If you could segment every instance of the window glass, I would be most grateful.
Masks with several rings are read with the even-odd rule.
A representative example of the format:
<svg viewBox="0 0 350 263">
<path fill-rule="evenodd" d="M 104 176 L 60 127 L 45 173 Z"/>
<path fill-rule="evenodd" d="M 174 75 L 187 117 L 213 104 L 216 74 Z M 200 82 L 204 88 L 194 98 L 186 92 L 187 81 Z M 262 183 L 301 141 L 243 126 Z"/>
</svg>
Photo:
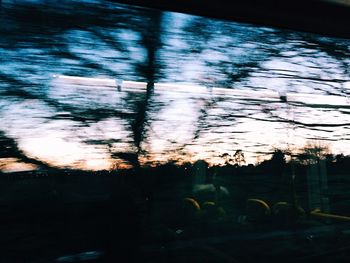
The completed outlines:
<svg viewBox="0 0 350 263">
<path fill-rule="evenodd" d="M 100 1 L 0 1 L 0 193 L 2 258 L 7 262 L 114 262 L 121 259 L 135 262 L 250 262 L 257 259 L 307 262 L 321 259 L 345 261 L 348 257 L 350 210 L 349 182 L 350 152 L 350 117 L 349 40 L 307 33 L 270 28 Z"/>
</svg>

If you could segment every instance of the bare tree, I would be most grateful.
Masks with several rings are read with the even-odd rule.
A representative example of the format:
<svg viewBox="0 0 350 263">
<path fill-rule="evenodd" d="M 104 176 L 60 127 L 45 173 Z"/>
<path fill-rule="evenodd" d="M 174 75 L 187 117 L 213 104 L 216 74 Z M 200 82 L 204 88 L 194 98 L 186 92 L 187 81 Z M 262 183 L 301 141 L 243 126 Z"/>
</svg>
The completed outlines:
<svg viewBox="0 0 350 263">
<path fill-rule="evenodd" d="M 305 146 L 300 149 L 301 153 L 297 155 L 297 160 L 303 164 L 314 164 L 322 160 L 327 158 L 327 155 L 331 154 L 330 146 L 327 144 L 321 141 L 317 140 L 313 141 L 308 141 L 305 145 Z"/>
</svg>

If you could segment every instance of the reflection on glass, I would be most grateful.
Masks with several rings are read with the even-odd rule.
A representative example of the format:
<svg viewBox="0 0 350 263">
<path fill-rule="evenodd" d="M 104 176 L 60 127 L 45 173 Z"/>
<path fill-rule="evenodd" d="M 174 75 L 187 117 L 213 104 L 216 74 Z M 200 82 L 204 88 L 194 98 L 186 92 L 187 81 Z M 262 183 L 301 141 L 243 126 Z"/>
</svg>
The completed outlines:
<svg viewBox="0 0 350 263">
<path fill-rule="evenodd" d="M 111 261 L 125 257 L 138 262 L 142 254 L 145 261 L 156 262 L 166 258 L 175 262 L 193 258 L 192 262 L 250 262 L 255 254 L 265 260 L 290 258 L 302 262 L 320 258 L 321 252 L 325 258 L 345 260 L 348 256 L 345 252 L 350 240 L 347 229 L 350 218 L 350 197 L 347 192 L 350 161 L 349 41 L 304 33 L 286 31 L 168 12 L 132 7 L 101 1 L 73 1 L 69 6 L 39 1 L 28 3 L 5 1 L 0 12 L 0 53 L 2 58 L 0 72 L 0 172 L 2 187 L 0 203 L 4 210 L 4 222 L 11 225 L 4 235 L 8 240 L 6 259 L 11 262 L 13 246 L 28 252 L 24 237 L 30 235 L 39 221 L 41 226 L 34 239 L 47 250 L 36 257 L 77 260 L 90 251 L 99 251 L 94 257 L 105 257 Z M 34 218 L 27 225 L 13 208 Z M 24 12 L 34 15 L 37 19 L 28 19 Z M 17 233 L 21 240 L 14 245 Z"/>
</svg>

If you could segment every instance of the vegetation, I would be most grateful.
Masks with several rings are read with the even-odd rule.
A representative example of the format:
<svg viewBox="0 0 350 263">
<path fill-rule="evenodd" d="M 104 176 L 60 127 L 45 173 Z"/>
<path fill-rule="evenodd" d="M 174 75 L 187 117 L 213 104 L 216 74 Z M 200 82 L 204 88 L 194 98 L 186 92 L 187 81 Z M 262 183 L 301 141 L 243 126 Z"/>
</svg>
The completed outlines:
<svg viewBox="0 0 350 263">
<path fill-rule="evenodd" d="M 269 126 L 275 123 L 287 124 L 287 132 L 295 128 L 306 129 L 308 133 L 329 133 L 329 128 L 344 128 L 339 139 L 348 140 L 346 117 L 348 113 L 346 107 L 299 102 L 289 103 L 286 95 L 280 102 L 253 99 L 235 100 L 229 96 L 193 98 L 189 96 L 184 99 L 195 117 L 185 128 L 191 128 L 188 136 L 178 124 L 163 130 L 160 115 L 167 115 L 166 107 L 181 108 L 172 98 L 156 97 L 154 86 L 155 82 L 190 81 L 209 87 L 246 88 L 254 91 L 265 89 L 260 84 L 276 78 L 284 85 L 305 92 L 308 86 L 316 87 L 309 92 L 343 96 L 346 92 L 348 42 L 342 40 L 332 41 L 319 37 L 309 37 L 305 34 L 233 24 L 197 17 L 190 18 L 178 32 L 167 32 L 167 15 L 156 10 L 74 2 L 70 5 L 45 6 L 5 5 L 1 8 L 0 28 L 4 65 L 0 70 L 0 116 L 2 125 L 0 129 L 0 221 L 1 262 L 52 262 L 59 256 L 83 251 L 100 250 L 104 252 L 106 262 L 126 261 L 131 262 L 254 262 L 258 256 L 261 261 L 287 261 L 310 262 L 305 257 L 311 253 L 318 254 L 328 247 L 336 254 L 338 248 L 347 249 L 350 241 L 346 233 L 347 223 L 340 223 L 333 217 L 321 219 L 309 216 L 316 211 L 310 205 L 310 177 L 327 173 L 328 186 L 316 191 L 320 198 L 328 200 L 332 213 L 350 216 L 349 191 L 350 156 L 332 153 L 328 144 L 312 140 L 299 150 L 276 149 L 261 153 L 266 159 L 255 164 L 248 163 L 248 148 L 236 148 L 220 155 L 222 165 L 200 160 L 195 161 L 188 148 L 212 143 L 204 140 L 208 134 L 215 134 L 217 142 L 224 141 L 226 145 L 238 145 L 232 140 L 250 132 L 246 130 L 232 131 L 228 129 L 247 120 Z M 35 135 L 43 126 L 50 127 L 39 135 L 44 136 L 57 126 L 57 132 L 72 131 L 63 139 L 70 140 L 70 135 L 85 147 L 103 148 L 112 159 L 112 170 L 88 171 L 56 166 L 23 150 L 23 133 Z M 110 102 L 105 94 L 98 103 L 78 92 L 70 97 L 66 93 L 61 97 L 47 87 L 52 73 L 82 76 L 108 76 L 112 78 L 143 81 L 147 83 L 145 92 L 124 93 L 119 90 L 120 100 Z M 163 155 L 175 157 L 163 163 L 152 161 L 152 138 L 159 139 L 161 130 L 165 134 Z M 6 167 L 8 160 L 29 164 L 34 170 L 8 173 Z M 200 70 L 188 75 L 183 64 L 191 65 L 200 61 Z M 289 118 L 291 106 L 302 117 Z M 279 63 L 288 65 L 288 69 L 268 68 Z M 119 123 L 108 130 L 103 130 L 109 121 Z M 313 70 L 294 69 L 304 63 Z M 319 58 L 325 59 L 331 66 L 324 67 Z M 304 121 L 315 114 L 315 123 Z M 174 131 L 179 133 L 179 139 L 171 136 Z M 46 147 L 41 141 L 34 148 Z M 324 122 L 316 122 L 318 114 Z M 331 111 L 330 118 L 322 117 Z M 269 147 L 260 141 L 258 146 Z M 338 74 L 344 79 L 333 79 Z M 7 115 L 12 106 L 12 115 Z"/>
</svg>

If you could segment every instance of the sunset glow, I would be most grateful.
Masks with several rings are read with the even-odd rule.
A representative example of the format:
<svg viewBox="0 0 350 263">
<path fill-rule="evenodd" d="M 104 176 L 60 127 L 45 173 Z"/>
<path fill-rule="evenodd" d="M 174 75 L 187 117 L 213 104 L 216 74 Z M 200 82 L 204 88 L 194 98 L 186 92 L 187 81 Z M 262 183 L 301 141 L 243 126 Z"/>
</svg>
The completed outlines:
<svg viewBox="0 0 350 263">
<path fill-rule="evenodd" d="M 225 153 L 232 154 L 237 150 L 243 150 L 247 164 L 253 164 L 269 158 L 274 149 L 297 151 L 310 141 L 325 141 L 334 153 L 350 154 L 348 126 L 350 125 L 349 110 L 349 80 L 341 63 L 324 49 L 316 49 L 314 45 L 308 45 L 305 35 L 285 35 L 274 29 L 252 27 L 248 25 L 230 24 L 214 20 L 210 23 L 195 16 L 165 12 L 160 22 L 171 26 L 161 28 L 160 44 L 155 56 L 157 68 L 154 73 L 154 89 L 148 95 L 144 65 L 147 61 L 147 47 L 140 44 L 143 35 L 134 28 L 104 28 L 105 34 L 124 44 L 124 52 L 110 47 L 87 30 L 69 29 L 62 36 L 68 51 L 80 55 L 82 60 L 62 58 L 57 60 L 42 55 L 31 63 L 26 63 L 16 60 L 17 53 L 6 49 L 7 59 L 4 63 L 4 73 L 9 74 L 17 68 L 23 68 L 25 73 L 18 78 L 30 79 L 34 88 L 23 88 L 30 96 L 24 99 L 9 95 L 0 101 L 0 118 L 4 135 L 16 142 L 18 149 L 29 157 L 54 167 L 98 171 L 134 166 L 136 161 L 140 164 L 164 163 L 168 161 L 191 162 L 201 159 L 206 160 L 210 165 L 223 164 L 224 160 L 220 156 Z M 201 27 L 203 36 L 194 34 L 190 26 Z M 89 61 L 94 68 L 86 68 L 81 61 Z M 52 68 L 42 64 L 42 58 L 51 62 Z M 28 49 L 34 57 L 42 51 Z M 9 170 L 16 161 L 11 161 L 3 170 Z M 32 75 L 27 69 L 33 68 L 36 73 Z"/>
</svg>

